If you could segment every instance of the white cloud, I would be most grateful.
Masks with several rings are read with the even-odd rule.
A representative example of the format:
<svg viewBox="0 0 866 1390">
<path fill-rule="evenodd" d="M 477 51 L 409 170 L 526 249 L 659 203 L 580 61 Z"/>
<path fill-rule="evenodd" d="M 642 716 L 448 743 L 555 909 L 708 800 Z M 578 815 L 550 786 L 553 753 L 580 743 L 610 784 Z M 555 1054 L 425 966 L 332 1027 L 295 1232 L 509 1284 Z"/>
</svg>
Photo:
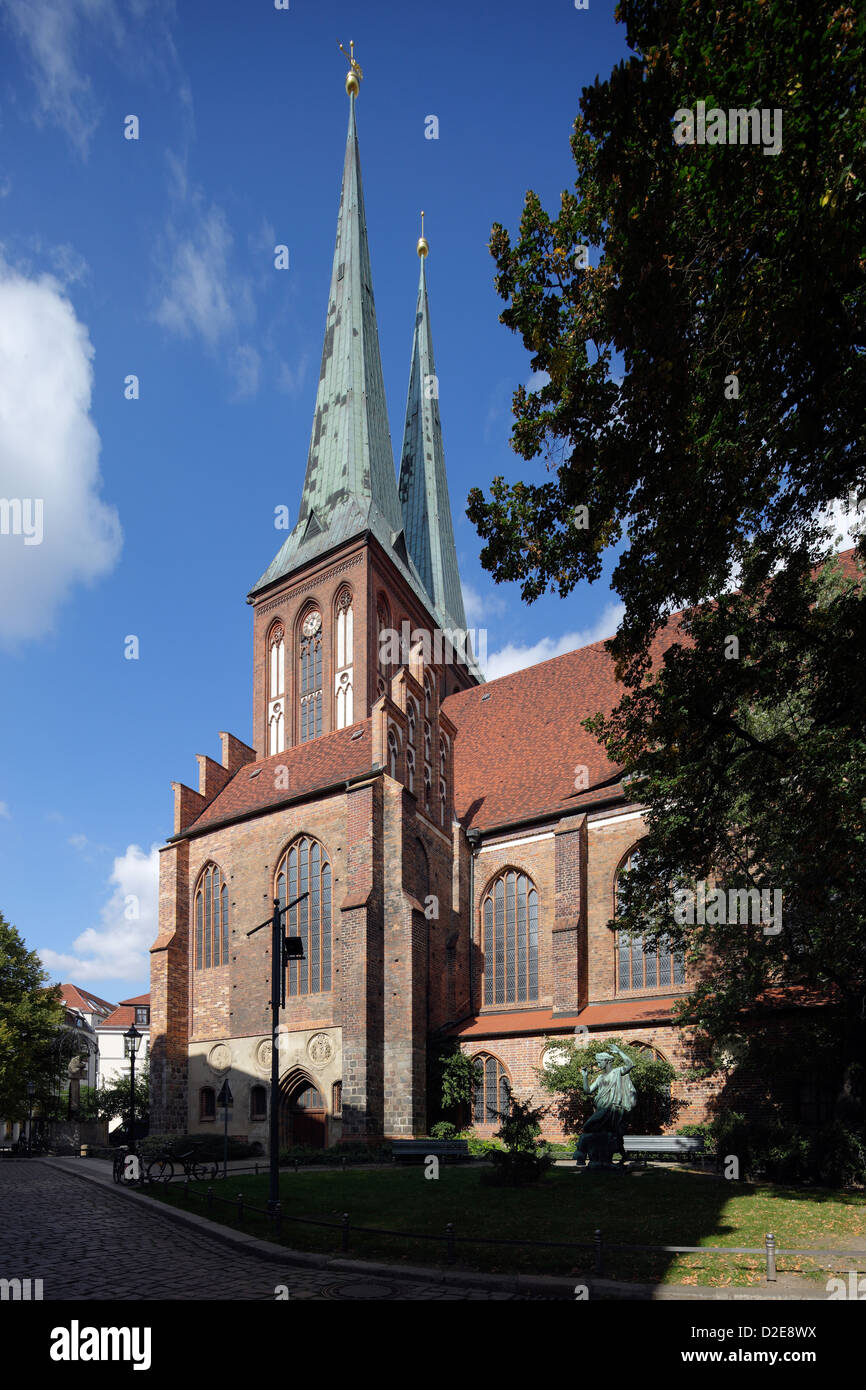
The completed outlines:
<svg viewBox="0 0 866 1390">
<path fill-rule="evenodd" d="M 88 928 L 74 940 L 70 953 L 60 953 L 44 947 L 39 953 L 46 968 L 55 974 L 74 978 L 81 983 L 110 979 L 138 980 L 149 976 L 149 950 L 157 933 L 159 857 L 158 847 L 154 844 L 148 853 L 136 845 L 130 845 L 124 855 L 115 858 L 109 884 L 114 886 L 110 897 L 102 909 L 100 926 Z"/>
<path fill-rule="evenodd" d="M 468 627 L 474 627 L 485 626 L 492 617 L 502 616 L 507 608 L 507 603 L 503 595 L 488 591 L 482 594 L 471 585 L 463 581 L 461 585 Z"/>
<path fill-rule="evenodd" d="M 251 283 L 231 266 L 234 241 L 225 214 L 216 204 L 205 208 L 203 194 L 190 186 L 183 162 L 172 155 L 169 159 L 170 176 L 178 203 L 177 215 L 169 221 L 164 242 L 158 254 L 159 300 L 154 317 L 166 330 L 186 339 L 198 337 L 212 356 L 228 361 L 235 381 L 233 399 L 249 398 L 258 391 L 261 360 L 256 348 L 239 340 L 242 330 L 256 318 Z"/>
<path fill-rule="evenodd" d="M 301 393 L 307 376 L 310 358 L 308 353 L 303 353 L 293 368 L 283 360 L 279 365 L 277 381 L 277 390 L 294 398 Z"/>
<path fill-rule="evenodd" d="M 122 535 L 117 510 L 100 499 L 99 436 L 90 415 L 93 380 L 93 350 L 88 333 L 56 279 L 46 274 L 32 279 L 9 266 L 0 253 L 0 475 L 4 499 L 22 503 L 22 523 L 10 512 L 0 541 L 0 645 L 13 646 L 26 639 L 43 636 L 53 626 L 59 607 L 75 584 L 93 582 L 113 568 L 121 549 Z"/>
<path fill-rule="evenodd" d="M 106 51 L 125 73 L 151 80 L 156 75 L 177 80 L 177 56 L 171 32 L 175 19 L 174 0 L 85 0 L 0 0 L 0 13 L 17 44 L 36 95 L 34 118 L 39 125 L 52 125 L 61 129 L 84 159 L 102 116 L 102 109 L 87 70 L 89 61 L 100 62 Z"/>
<path fill-rule="evenodd" d="M 8 805 L 5 801 L 0 801 L 0 819 L 11 819 L 11 814 Z"/>
<path fill-rule="evenodd" d="M 190 236 L 177 239 L 172 252 L 164 295 L 156 313 L 156 320 L 165 327 L 185 338 L 197 333 L 211 349 L 234 327 L 235 317 L 228 295 L 229 278 L 228 261 L 232 240 L 223 212 L 212 207 L 199 221 Z"/>
<path fill-rule="evenodd" d="M 558 638 L 543 637 L 535 643 L 522 646 L 512 643 L 489 655 L 484 665 L 484 674 L 489 681 L 568 652 L 600 641 L 613 636 L 625 610 L 621 603 L 609 602 L 596 622 L 591 628 L 566 633 Z"/>
<path fill-rule="evenodd" d="M 845 550 L 854 547 L 866 526 L 866 501 L 858 508 L 855 497 L 851 496 L 846 500 L 836 500 L 824 514 L 824 518 L 828 531 L 828 542 L 833 550 Z"/>
</svg>

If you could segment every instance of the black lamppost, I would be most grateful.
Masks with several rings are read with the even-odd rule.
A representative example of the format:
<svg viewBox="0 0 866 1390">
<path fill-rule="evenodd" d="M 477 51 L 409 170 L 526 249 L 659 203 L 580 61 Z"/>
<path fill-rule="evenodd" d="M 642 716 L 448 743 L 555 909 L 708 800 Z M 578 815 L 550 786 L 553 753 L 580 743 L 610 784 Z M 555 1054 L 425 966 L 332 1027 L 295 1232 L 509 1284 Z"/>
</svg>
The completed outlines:
<svg viewBox="0 0 866 1390">
<path fill-rule="evenodd" d="M 35 1084 L 32 1080 L 28 1080 L 26 1084 L 26 1091 L 28 1099 L 28 1158 L 32 1157 L 32 1120 L 33 1100 L 36 1088 Z"/>
<path fill-rule="evenodd" d="M 130 1152 L 135 1152 L 135 1138 L 134 1134 L 135 1116 L 135 1057 L 143 1036 L 136 1028 L 134 1022 L 124 1035 L 125 1054 L 130 1057 Z"/>
<path fill-rule="evenodd" d="M 271 959 L 272 963 L 271 985 L 272 1046 L 270 1096 L 269 1155 L 269 1209 L 273 1213 L 279 1200 L 279 1109 L 277 1101 L 279 1084 L 279 1009 L 285 1006 L 285 979 L 288 959 L 304 959 L 302 938 L 285 935 L 282 925 L 282 916 L 310 895 L 308 890 L 282 907 L 275 898 L 272 918 L 246 933 L 248 937 L 270 924 L 272 931 Z"/>
</svg>

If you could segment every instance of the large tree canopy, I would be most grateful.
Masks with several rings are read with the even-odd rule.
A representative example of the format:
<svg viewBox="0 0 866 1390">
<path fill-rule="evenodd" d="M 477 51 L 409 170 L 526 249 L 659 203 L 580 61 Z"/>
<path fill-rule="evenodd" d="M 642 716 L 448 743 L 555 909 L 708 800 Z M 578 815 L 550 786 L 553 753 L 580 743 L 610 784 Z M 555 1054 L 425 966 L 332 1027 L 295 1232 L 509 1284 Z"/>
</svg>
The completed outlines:
<svg viewBox="0 0 866 1390">
<path fill-rule="evenodd" d="M 50 1080 L 56 1061 L 52 1059 L 51 1045 L 56 1041 L 65 1014 L 59 1000 L 59 987 L 49 987 L 46 974 L 36 953 L 28 951 L 18 931 L 0 914 L 0 1113 L 9 1117 L 23 1117 L 27 1112 L 26 1082 L 31 1079 L 42 1091 Z"/>
<path fill-rule="evenodd" d="M 472 490 L 468 512 L 486 543 L 481 560 L 498 580 L 519 580 L 529 602 L 551 587 L 565 596 L 580 579 L 599 577 L 603 549 L 627 537 L 613 580 L 627 610 L 614 648 L 625 676 L 636 676 L 653 629 L 666 613 L 720 592 L 737 566 L 748 589 L 797 551 L 818 558 L 818 515 L 834 500 L 864 495 L 862 417 L 866 388 L 864 309 L 866 100 L 866 9 L 824 0 L 803 7 L 771 0 L 708 4 L 691 0 L 624 0 L 617 9 L 635 56 L 584 92 L 572 139 L 577 180 L 554 219 L 530 191 L 516 242 L 497 224 L 491 237 L 504 323 L 521 335 L 547 385 L 514 393 L 513 447 L 527 461 L 543 455 L 550 476 L 513 484 L 495 478 L 489 499 Z M 701 102 L 709 108 L 781 111 L 782 149 L 771 155 L 759 144 L 676 144 L 674 115 Z M 622 355 L 623 380 L 611 379 L 613 353 Z"/>
</svg>

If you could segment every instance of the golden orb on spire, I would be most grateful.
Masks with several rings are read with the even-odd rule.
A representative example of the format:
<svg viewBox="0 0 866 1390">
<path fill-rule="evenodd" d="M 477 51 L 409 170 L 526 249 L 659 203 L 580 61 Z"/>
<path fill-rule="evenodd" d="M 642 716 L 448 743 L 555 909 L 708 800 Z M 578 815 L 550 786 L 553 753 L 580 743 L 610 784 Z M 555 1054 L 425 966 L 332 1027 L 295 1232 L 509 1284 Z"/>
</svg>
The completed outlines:
<svg viewBox="0 0 866 1390">
<path fill-rule="evenodd" d="M 358 95 L 363 72 L 360 66 L 354 58 L 354 41 L 350 41 L 350 50 L 348 54 L 341 43 L 337 44 L 351 66 L 345 80 L 345 88 L 348 95 L 354 97 Z"/>
<path fill-rule="evenodd" d="M 424 213 L 422 209 L 421 216 L 421 235 L 417 244 L 417 254 L 422 259 L 429 254 L 429 245 L 424 235 Z"/>
</svg>

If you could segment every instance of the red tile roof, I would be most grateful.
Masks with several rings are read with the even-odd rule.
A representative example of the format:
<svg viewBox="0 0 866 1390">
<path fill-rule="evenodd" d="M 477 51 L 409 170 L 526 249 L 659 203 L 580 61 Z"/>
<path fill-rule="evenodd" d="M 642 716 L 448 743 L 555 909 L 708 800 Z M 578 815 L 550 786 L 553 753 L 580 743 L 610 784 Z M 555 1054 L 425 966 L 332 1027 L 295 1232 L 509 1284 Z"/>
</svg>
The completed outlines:
<svg viewBox="0 0 866 1390">
<path fill-rule="evenodd" d="M 149 1007 L 151 998 L 150 992 L 138 996 L 119 1001 L 121 1006 L 132 1006 Z"/>
<path fill-rule="evenodd" d="M 614 676 L 614 665 L 602 641 L 448 697 L 442 706 L 459 731 L 454 742 L 455 813 L 467 828 L 488 829 L 548 814 L 569 815 L 604 800 L 621 797 L 617 766 L 611 763 L 601 745 L 581 727 L 581 721 L 594 712 L 609 713 L 625 692 Z M 670 626 L 653 646 L 658 658 L 676 637 Z"/>
<path fill-rule="evenodd" d="M 540 1035 L 573 1033 L 576 1027 L 585 1026 L 591 1029 L 626 1025 L 643 1026 L 652 1021 L 669 1021 L 672 1015 L 672 1007 L 678 995 L 660 998 L 633 998 L 588 1005 L 578 1013 L 563 1016 L 546 1009 L 511 1011 L 479 1015 L 448 1030 L 448 1035 L 458 1038 L 470 1038 L 499 1037 L 526 1034 Z"/>
<path fill-rule="evenodd" d="M 128 1027 L 136 1022 L 135 1017 L 135 1006 L 131 1004 L 118 1006 L 114 1011 L 99 1024 L 97 1028 L 112 1027 Z M 150 995 L 140 997 L 149 1001 Z M 150 1025 L 136 1025 L 141 1029 Z"/>
<path fill-rule="evenodd" d="M 61 984 L 61 998 L 68 1008 L 76 1008 L 89 1013 L 109 1012 L 115 1009 L 115 1005 L 90 992 L 83 990 L 71 983 Z"/>
<path fill-rule="evenodd" d="M 347 729 L 339 730 L 242 767 L 188 829 L 196 831 L 259 809 L 275 808 L 337 782 L 359 776 L 372 769 L 372 720 L 368 719 Z M 280 766 L 287 769 L 277 786 L 277 770 Z"/>
</svg>

